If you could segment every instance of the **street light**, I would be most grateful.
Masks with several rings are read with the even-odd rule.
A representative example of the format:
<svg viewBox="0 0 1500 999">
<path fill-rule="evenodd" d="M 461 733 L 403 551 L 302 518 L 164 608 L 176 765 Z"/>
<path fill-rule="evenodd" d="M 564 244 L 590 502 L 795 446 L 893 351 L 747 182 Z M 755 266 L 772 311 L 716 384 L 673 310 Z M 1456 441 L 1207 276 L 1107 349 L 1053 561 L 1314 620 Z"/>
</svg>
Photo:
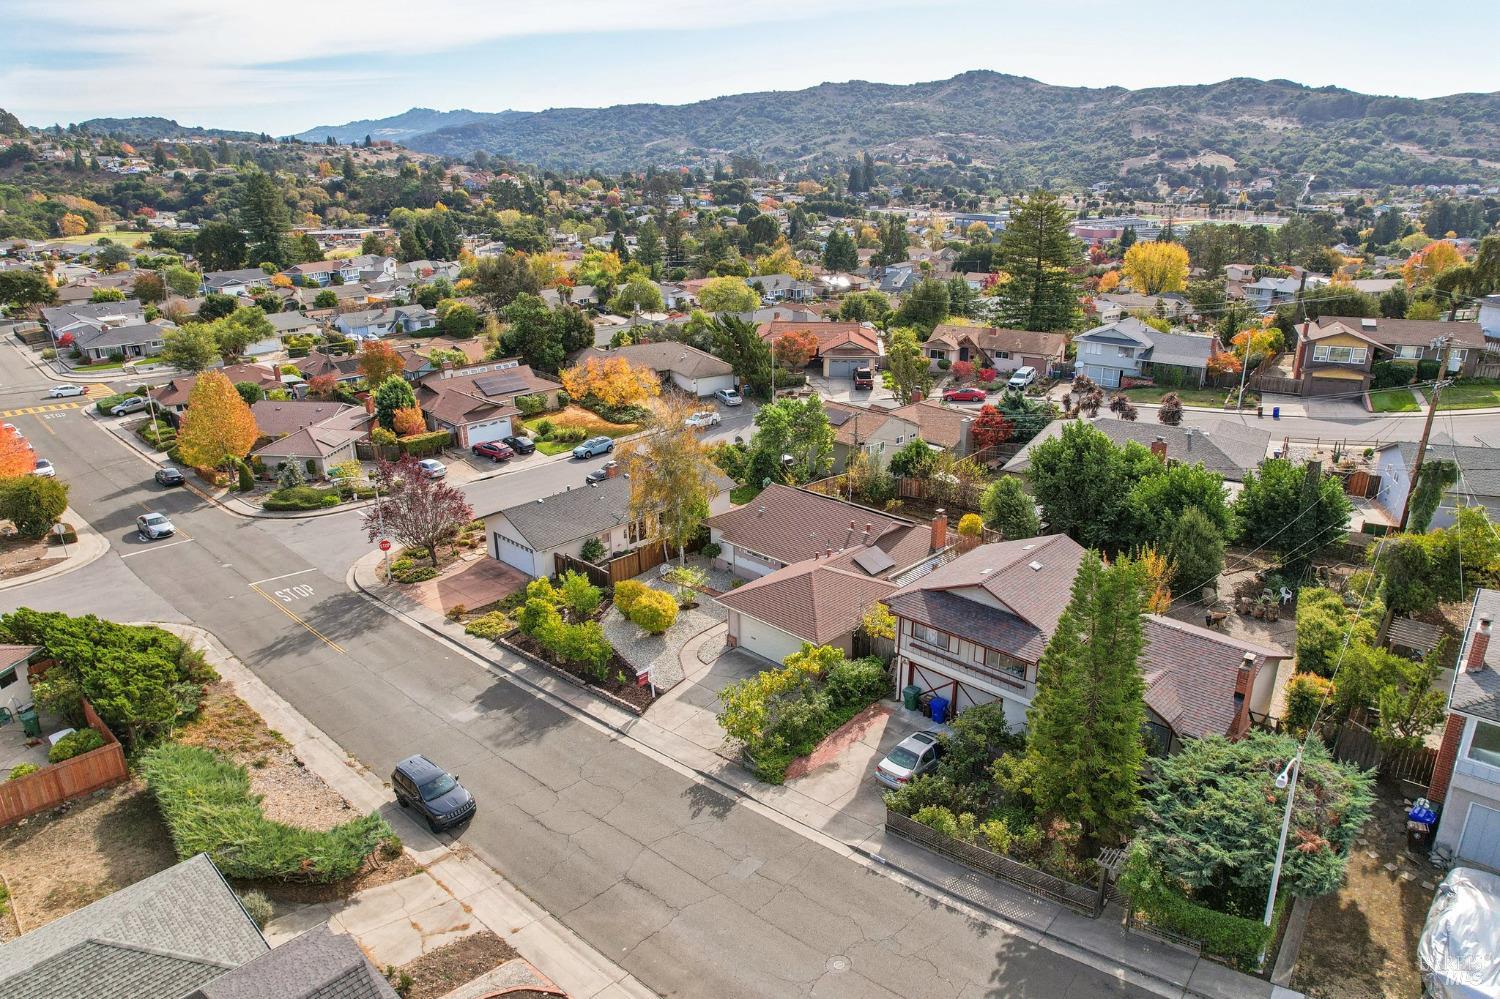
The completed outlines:
<svg viewBox="0 0 1500 999">
<path fill-rule="evenodd" d="M 1266 926 L 1271 927 L 1277 891 L 1291 819 L 1293 802 L 1302 759 L 1302 748 L 1300 744 L 1297 753 L 1276 778 L 1275 785 L 1277 789 L 1288 789 L 1287 798 L 1275 862 L 1263 921 Z"/>
</svg>

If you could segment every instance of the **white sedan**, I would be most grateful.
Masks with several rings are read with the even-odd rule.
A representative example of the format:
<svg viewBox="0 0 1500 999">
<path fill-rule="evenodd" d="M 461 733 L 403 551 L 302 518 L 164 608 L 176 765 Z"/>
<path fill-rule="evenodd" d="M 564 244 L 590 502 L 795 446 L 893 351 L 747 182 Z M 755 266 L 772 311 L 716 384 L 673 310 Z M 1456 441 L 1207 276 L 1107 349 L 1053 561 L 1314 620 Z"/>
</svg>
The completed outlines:
<svg viewBox="0 0 1500 999">
<path fill-rule="evenodd" d="M 51 387 L 48 394 L 50 398 L 59 398 L 81 396 L 85 394 L 85 390 L 83 386 L 74 384 L 59 384 Z"/>
<path fill-rule="evenodd" d="M 703 429 L 721 424 L 721 418 L 718 412 L 714 410 L 703 410 L 693 414 L 684 421 L 686 425 L 695 429 Z"/>
<path fill-rule="evenodd" d="M 32 474 L 41 477 L 56 477 L 56 472 L 55 468 L 50 460 L 43 458 L 37 458 L 35 462 L 35 466 Z"/>
</svg>

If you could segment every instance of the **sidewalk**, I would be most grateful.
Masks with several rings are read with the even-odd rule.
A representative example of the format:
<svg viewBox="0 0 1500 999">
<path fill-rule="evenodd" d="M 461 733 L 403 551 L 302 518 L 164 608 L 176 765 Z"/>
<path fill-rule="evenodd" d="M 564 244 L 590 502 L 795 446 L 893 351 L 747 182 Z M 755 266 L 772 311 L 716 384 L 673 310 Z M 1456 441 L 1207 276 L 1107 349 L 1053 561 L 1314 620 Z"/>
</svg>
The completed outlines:
<svg viewBox="0 0 1500 999">
<path fill-rule="evenodd" d="M 528 961 L 575 999 L 627 999 L 655 994 L 609 959 L 592 948 L 456 842 L 446 843 L 393 807 L 394 798 L 381 781 L 312 724 L 227 651 L 214 635 L 190 625 L 163 624 L 157 626 L 200 644 L 215 669 L 272 729 L 284 736 L 297 757 L 359 812 L 384 811 L 395 825 L 411 858 L 425 870 L 405 880 L 368 890 L 341 904 L 311 907 L 269 924 L 267 935 L 274 941 L 331 917 L 335 929 L 353 933 L 378 953 L 409 959 L 484 927 L 521 951 Z M 435 923 L 437 932 L 428 939 L 423 927 L 413 925 L 416 914 Z"/>
<path fill-rule="evenodd" d="M 430 631 L 468 654 L 497 675 L 525 686 L 577 716 L 611 730 L 635 750 L 718 789 L 783 826 L 953 908 L 1008 925 L 1026 939 L 1110 973 L 1124 972 L 1137 984 L 1163 995 L 1219 997 L 1291 997 L 1297 994 L 1127 932 L 1117 909 L 1093 921 L 885 834 L 884 827 L 828 805 L 790 787 L 766 785 L 704 744 L 713 738 L 698 721 L 687 723 L 684 715 L 700 717 L 709 706 L 681 704 L 681 696 L 691 685 L 682 683 L 641 717 L 617 708 L 546 669 L 508 653 L 492 643 L 464 635 L 461 629 L 379 577 L 380 553 L 364 555 L 350 568 L 348 583 L 414 628 Z M 706 643 L 712 648 L 715 629 L 710 629 L 683 650 L 684 657 Z M 662 722 L 679 721 L 676 732 L 653 717 L 660 712 Z"/>
<path fill-rule="evenodd" d="M 61 562 L 32 573 L 0 581 L 0 591 L 8 590 L 82 569 L 104 555 L 110 549 L 109 541 L 97 531 L 70 506 L 66 509 L 59 520 L 75 527 L 78 539 L 76 543 L 69 544 Z M 55 549 L 60 553 L 64 550 L 60 546 Z"/>
</svg>

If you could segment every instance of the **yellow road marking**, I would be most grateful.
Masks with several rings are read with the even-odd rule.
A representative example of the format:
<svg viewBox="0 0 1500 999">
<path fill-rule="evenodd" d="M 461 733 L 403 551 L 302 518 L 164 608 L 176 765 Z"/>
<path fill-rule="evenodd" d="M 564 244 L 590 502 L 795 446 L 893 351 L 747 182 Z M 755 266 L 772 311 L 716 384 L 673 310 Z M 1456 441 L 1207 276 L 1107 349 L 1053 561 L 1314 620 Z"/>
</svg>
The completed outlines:
<svg viewBox="0 0 1500 999">
<path fill-rule="evenodd" d="M 315 628 L 299 615 L 292 611 L 279 600 L 260 588 L 257 584 L 251 584 L 251 588 L 279 610 L 323 642 L 329 647 L 340 654 L 346 654 L 343 648 L 328 638 Z"/>
<path fill-rule="evenodd" d="M 6 418 L 24 415 L 35 415 L 41 413 L 63 411 L 79 409 L 87 403 L 61 403 L 45 404 L 4 411 L 0 411 L 0 418 Z"/>
</svg>

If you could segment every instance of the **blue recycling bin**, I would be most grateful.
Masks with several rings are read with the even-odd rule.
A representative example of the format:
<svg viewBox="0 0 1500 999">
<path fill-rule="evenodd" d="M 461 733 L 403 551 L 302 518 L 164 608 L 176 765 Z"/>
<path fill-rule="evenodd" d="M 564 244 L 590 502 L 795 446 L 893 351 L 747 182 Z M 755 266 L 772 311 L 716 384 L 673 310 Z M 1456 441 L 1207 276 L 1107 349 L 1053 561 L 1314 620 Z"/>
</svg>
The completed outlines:
<svg viewBox="0 0 1500 999">
<path fill-rule="evenodd" d="M 949 699 L 942 697 L 934 697 L 931 702 L 930 709 L 931 720 L 937 724 L 943 724 L 946 720 L 949 703 Z"/>
<path fill-rule="evenodd" d="M 1272 410 L 1272 415 L 1274 420 L 1279 420 L 1280 416 L 1280 406 L 1274 406 Z"/>
</svg>

